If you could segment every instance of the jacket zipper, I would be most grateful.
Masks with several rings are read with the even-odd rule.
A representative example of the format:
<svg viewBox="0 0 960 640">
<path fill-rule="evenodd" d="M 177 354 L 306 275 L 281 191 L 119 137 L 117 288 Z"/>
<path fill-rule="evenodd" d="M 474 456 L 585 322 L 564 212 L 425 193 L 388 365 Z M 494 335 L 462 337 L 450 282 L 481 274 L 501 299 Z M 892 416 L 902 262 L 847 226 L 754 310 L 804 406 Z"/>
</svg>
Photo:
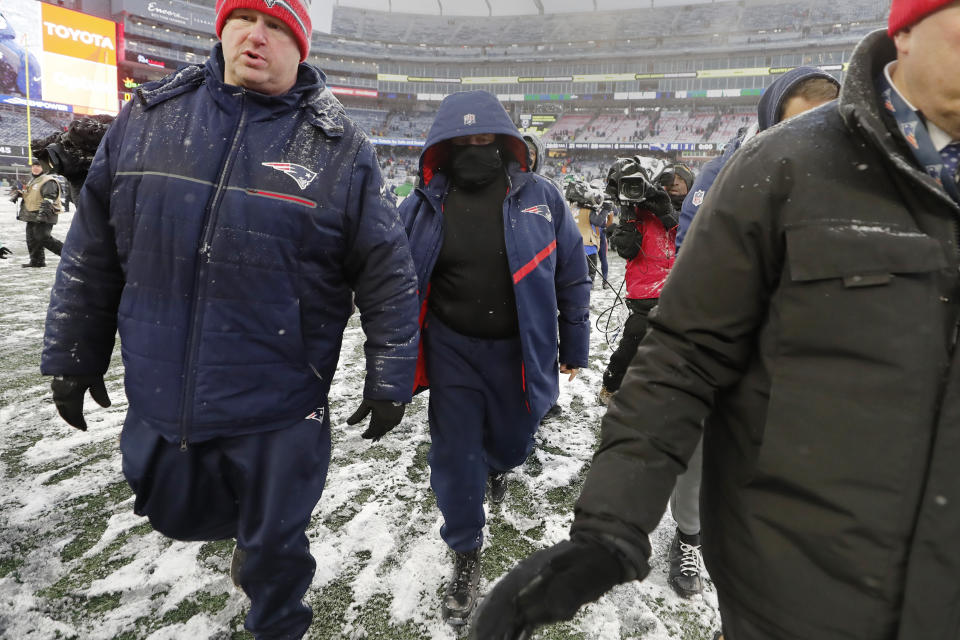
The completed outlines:
<svg viewBox="0 0 960 640">
<path fill-rule="evenodd" d="M 217 216 L 220 202 L 226 189 L 226 184 L 245 124 L 247 114 L 245 104 L 246 91 L 241 88 L 240 118 L 218 179 L 215 193 L 205 214 L 199 251 L 200 259 L 196 270 L 194 284 L 194 293 L 191 303 L 191 322 L 187 340 L 188 348 L 185 363 L 185 375 L 181 403 L 181 416 L 180 451 L 187 450 L 187 436 L 188 426 L 192 420 L 192 404 L 194 400 L 193 386 L 196 378 L 194 366 L 199 346 L 199 338 L 204 313 L 201 301 L 204 297 L 206 286 L 206 277 L 211 256 L 211 244 L 216 225 Z"/>
</svg>

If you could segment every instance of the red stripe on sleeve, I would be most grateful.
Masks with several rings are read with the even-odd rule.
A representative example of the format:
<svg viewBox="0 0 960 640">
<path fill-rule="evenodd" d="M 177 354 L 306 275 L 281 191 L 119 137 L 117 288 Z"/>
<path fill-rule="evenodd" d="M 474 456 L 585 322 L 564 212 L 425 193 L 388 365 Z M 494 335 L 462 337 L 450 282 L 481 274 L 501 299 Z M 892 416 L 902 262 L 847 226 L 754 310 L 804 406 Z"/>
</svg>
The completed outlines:
<svg viewBox="0 0 960 640">
<path fill-rule="evenodd" d="M 532 271 L 541 262 L 556 250 L 556 240 L 553 240 L 549 245 L 539 252 L 526 264 L 513 274 L 513 282 L 516 284 Z"/>
</svg>

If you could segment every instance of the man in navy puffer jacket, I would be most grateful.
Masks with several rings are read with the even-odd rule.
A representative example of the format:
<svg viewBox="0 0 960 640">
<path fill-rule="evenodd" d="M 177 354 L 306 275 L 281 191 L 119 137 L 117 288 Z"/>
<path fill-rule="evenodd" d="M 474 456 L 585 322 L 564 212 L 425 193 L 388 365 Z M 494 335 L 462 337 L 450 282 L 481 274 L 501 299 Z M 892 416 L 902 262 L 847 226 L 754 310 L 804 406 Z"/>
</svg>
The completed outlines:
<svg viewBox="0 0 960 640">
<path fill-rule="evenodd" d="M 103 379 L 119 329 L 129 407 L 121 438 L 124 474 L 136 494 L 134 509 L 163 534 L 179 540 L 238 539 L 231 575 L 252 599 L 246 626 L 258 639 L 301 638 L 313 614 L 301 600 L 316 569 L 304 531 L 324 485 L 330 453 L 330 423 L 327 399 L 354 293 L 366 336 L 367 374 L 361 407 L 347 422 L 353 424 L 374 413 L 364 437 L 377 439 L 398 423 L 412 394 L 417 350 L 417 283 L 407 239 L 381 177 L 374 150 L 325 85 L 323 73 L 303 63 L 309 47 L 310 23 L 306 3 L 219 0 L 216 30 L 221 39 L 207 61 L 140 88 L 106 135 L 91 166 L 63 252 L 47 318 L 41 372 L 54 376 L 53 393 L 60 414 L 74 427 L 86 429 L 81 407 L 86 389 L 103 407 L 109 404 Z"/>
<path fill-rule="evenodd" d="M 465 625 L 478 598 L 479 558 L 485 520 L 483 501 L 489 477 L 491 503 L 504 499 L 506 472 L 522 464 L 531 451 L 539 421 L 559 397 L 558 372 L 574 377 L 578 368 L 586 366 L 589 346 L 589 282 L 580 234 L 559 190 L 547 179 L 528 171 L 528 150 L 515 125 L 494 95 L 483 91 L 454 93 L 442 101 L 420 159 L 421 185 L 399 206 L 418 275 L 423 318 L 422 358 L 416 384 L 430 387 L 429 419 L 431 484 L 444 519 L 441 536 L 456 555 L 454 572 L 443 597 L 442 615 L 450 624 Z"/>
</svg>

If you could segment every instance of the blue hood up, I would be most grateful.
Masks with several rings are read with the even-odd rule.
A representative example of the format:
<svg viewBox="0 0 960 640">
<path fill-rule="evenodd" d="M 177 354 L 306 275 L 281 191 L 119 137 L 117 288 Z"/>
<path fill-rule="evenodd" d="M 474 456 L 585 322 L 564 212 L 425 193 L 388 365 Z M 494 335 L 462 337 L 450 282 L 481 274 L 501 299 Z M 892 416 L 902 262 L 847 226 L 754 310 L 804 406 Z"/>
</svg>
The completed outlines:
<svg viewBox="0 0 960 640">
<path fill-rule="evenodd" d="M 427 185 L 437 171 L 443 168 L 446 163 L 449 153 L 450 140 L 455 137 L 487 133 L 493 133 L 499 136 L 505 150 L 511 152 L 524 171 L 528 170 L 527 147 L 516 126 L 497 98 L 489 92 L 478 90 L 451 94 L 443 99 L 439 107 L 420 158 L 421 184 Z"/>
<path fill-rule="evenodd" d="M 782 108 L 785 97 L 801 82 L 811 78 L 825 78 L 839 86 L 839 82 L 829 74 L 815 67 L 801 66 L 790 70 L 779 77 L 765 90 L 758 104 L 758 116 L 759 130 L 763 131 L 777 123 L 779 119 L 779 114 Z"/>
</svg>

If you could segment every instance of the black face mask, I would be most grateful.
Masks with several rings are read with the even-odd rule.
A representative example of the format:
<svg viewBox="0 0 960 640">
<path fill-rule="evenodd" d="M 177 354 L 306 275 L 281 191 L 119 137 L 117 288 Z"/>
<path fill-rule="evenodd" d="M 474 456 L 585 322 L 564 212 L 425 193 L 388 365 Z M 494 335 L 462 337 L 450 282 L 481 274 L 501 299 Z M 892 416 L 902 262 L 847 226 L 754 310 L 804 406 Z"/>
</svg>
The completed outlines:
<svg viewBox="0 0 960 640">
<path fill-rule="evenodd" d="M 454 183 L 459 187 L 468 191 L 476 190 L 492 182 L 503 170 L 503 163 L 500 153 L 499 147 L 495 142 L 487 145 L 452 145 L 450 168 Z"/>
</svg>

